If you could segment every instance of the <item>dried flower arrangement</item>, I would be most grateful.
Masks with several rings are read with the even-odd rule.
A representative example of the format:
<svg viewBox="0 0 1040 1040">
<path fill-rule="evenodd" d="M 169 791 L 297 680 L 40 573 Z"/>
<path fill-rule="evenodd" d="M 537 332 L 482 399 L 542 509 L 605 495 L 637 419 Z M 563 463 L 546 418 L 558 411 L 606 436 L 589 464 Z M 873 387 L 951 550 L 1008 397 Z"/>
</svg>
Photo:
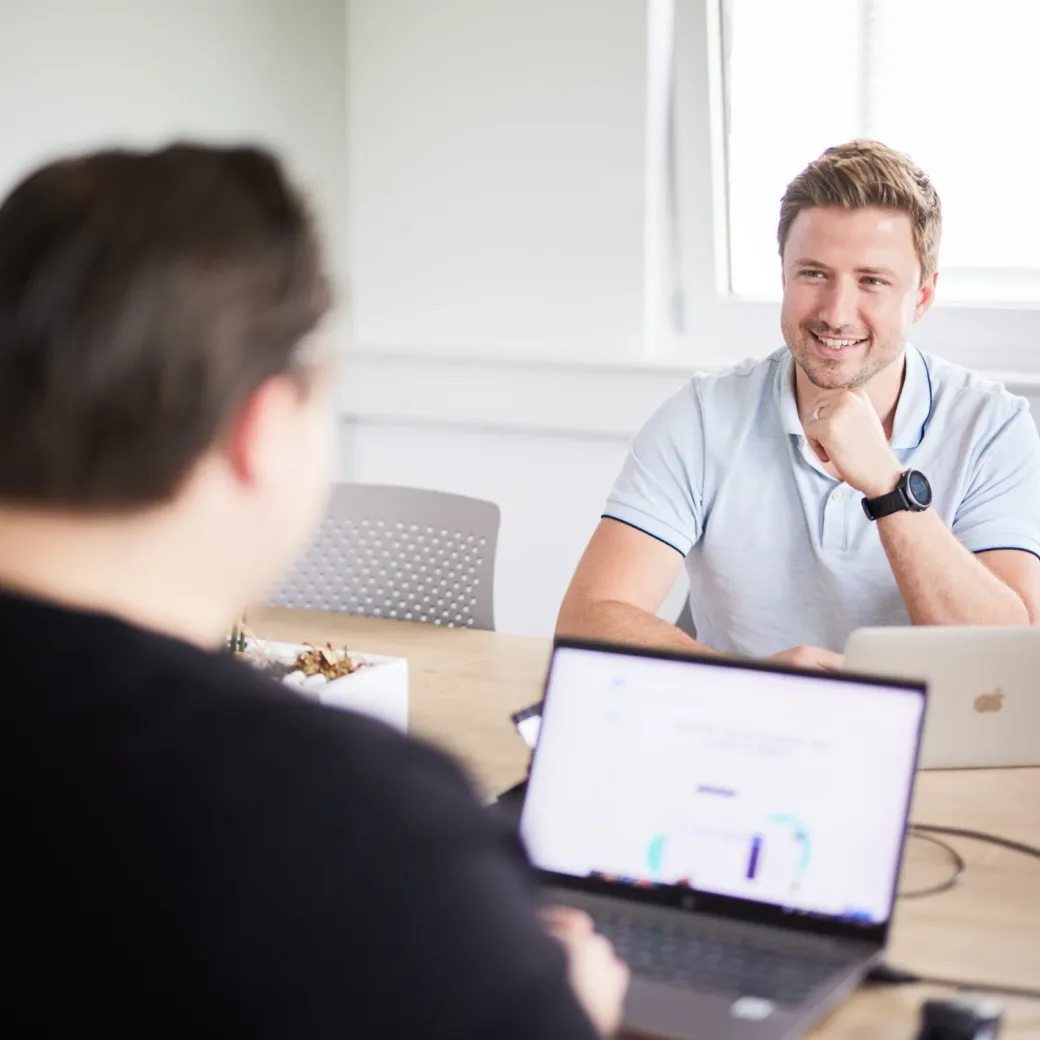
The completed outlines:
<svg viewBox="0 0 1040 1040">
<path fill-rule="evenodd" d="M 365 666 L 365 662 L 354 662 L 346 649 L 335 650 L 330 643 L 320 648 L 312 647 L 298 655 L 295 667 L 307 677 L 318 674 L 331 681 L 352 673 Z"/>
<path fill-rule="evenodd" d="M 350 654 L 346 648 L 337 649 L 330 644 L 320 647 L 305 643 L 288 643 L 257 638 L 250 630 L 245 618 L 240 616 L 230 632 L 227 643 L 228 651 L 244 662 L 294 689 L 302 696 L 329 706 L 356 711 L 378 719 L 402 732 L 408 731 L 409 701 L 408 663 L 406 659 L 377 654 Z"/>
<path fill-rule="evenodd" d="M 323 647 L 315 647 L 308 643 L 301 644 L 308 649 L 299 653 L 294 661 L 287 662 L 274 659 L 270 654 L 264 641 L 257 638 L 249 629 L 244 614 L 235 623 L 228 637 L 227 649 L 236 656 L 276 678 L 282 679 L 297 672 L 306 678 L 320 675 L 329 682 L 342 678 L 366 667 L 367 662 L 354 660 L 346 648 L 337 651 L 329 642 Z"/>
</svg>

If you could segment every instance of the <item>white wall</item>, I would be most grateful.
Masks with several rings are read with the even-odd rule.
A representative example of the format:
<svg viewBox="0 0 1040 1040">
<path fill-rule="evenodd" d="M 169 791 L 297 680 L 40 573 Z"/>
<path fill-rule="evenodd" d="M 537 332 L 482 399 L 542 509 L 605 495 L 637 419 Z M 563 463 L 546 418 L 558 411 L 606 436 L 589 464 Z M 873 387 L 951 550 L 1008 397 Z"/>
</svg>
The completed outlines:
<svg viewBox="0 0 1040 1040">
<path fill-rule="evenodd" d="M 638 356 L 642 339 L 645 86 L 647 41 L 646 0 L 349 0 L 350 241 L 352 322 L 355 340 L 367 348 L 581 357 Z"/>
<path fill-rule="evenodd" d="M 105 0 L 93 3 L 82 0 L 5 0 L 0 6 L 3 57 L 0 66 L 0 196 L 36 164 L 65 152 L 114 145 L 151 146 L 179 136 L 223 142 L 258 141 L 272 146 L 287 159 L 296 176 L 310 190 L 327 233 L 332 266 L 341 279 L 346 268 L 346 132 L 345 10 L 343 0 Z"/>
<path fill-rule="evenodd" d="M 648 38 L 645 0 L 348 0 L 349 210 L 352 349 L 344 385 L 343 475 L 351 479 L 432 487 L 495 500 L 504 513 L 497 569 L 496 620 L 501 631 L 548 635 L 575 563 L 596 523 L 631 434 L 665 390 L 657 383 L 620 408 L 615 403 L 628 377 L 597 376 L 580 365 L 637 361 L 643 347 Z M 543 372 L 528 366 L 532 358 L 553 366 Z"/>
</svg>

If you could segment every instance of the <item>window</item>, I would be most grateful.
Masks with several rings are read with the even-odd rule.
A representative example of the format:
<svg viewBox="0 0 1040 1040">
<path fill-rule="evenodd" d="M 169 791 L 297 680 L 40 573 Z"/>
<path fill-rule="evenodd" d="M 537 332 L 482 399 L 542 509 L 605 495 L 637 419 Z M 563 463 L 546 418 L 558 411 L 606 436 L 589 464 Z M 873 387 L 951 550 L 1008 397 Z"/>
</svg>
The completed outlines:
<svg viewBox="0 0 1040 1040">
<path fill-rule="evenodd" d="M 1035 158 L 1040 153 L 1031 123 L 1032 106 L 1040 93 L 1040 65 L 1034 49 L 1040 34 L 1040 4 L 1011 0 L 771 0 L 707 0 L 721 4 L 721 31 L 715 45 L 722 48 L 728 289 L 739 298 L 777 298 L 780 290 L 775 235 L 780 197 L 788 181 L 827 146 L 859 136 L 875 137 L 910 154 L 934 181 L 945 207 L 939 294 L 942 299 L 995 304 L 1040 302 L 1040 209 Z"/>
</svg>

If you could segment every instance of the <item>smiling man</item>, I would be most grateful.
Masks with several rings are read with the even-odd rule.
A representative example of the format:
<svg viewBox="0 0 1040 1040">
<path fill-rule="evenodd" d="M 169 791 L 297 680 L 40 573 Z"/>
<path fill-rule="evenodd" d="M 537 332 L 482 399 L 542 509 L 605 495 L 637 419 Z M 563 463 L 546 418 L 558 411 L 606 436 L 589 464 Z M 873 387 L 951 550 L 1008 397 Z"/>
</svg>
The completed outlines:
<svg viewBox="0 0 1040 1040">
<path fill-rule="evenodd" d="M 1031 624 L 1040 619 L 1040 441 L 1026 401 L 964 369 L 910 347 L 906 336 L 935 300 L 941 204 L 927 176 L 905 156 L 875 141 L 859 140 L 827 150 L 790 183 L 782 200 L 778 232 L 783 288 L 781 326 L 786 348 L 725 373 L 696 376 L 665 404 L 638 435 L 561 608 L 558 632 L 690 650 L 709 649 L 832 669 L 841 665 L 839 652 L 852 629 L 869 625 L 936 624 Z M 655 616 L 684 560 L 690 579 L 690 608 L 697 640 Z"/>
</svg>

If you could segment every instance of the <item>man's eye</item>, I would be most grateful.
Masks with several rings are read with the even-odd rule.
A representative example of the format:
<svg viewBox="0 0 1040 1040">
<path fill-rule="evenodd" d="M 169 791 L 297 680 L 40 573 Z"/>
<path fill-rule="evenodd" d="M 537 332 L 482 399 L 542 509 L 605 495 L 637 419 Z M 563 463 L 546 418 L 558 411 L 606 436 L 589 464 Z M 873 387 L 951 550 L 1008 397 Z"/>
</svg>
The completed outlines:
<svg viewBox="0 0 1040 1040">
<path fill-rule="evenodd" d="M 879 287 L 889 284 L 880 278 L 872 276 L 868 276 L 863 279 L 863 283 L 871 287 Z"/>
<path fill-rule="evenodd" d="M 818 279 L 824 277 L 823 272 L 815 270 L 805 270 L 801 272 L 802 276 L 806 278 Z"/>
</svg>

